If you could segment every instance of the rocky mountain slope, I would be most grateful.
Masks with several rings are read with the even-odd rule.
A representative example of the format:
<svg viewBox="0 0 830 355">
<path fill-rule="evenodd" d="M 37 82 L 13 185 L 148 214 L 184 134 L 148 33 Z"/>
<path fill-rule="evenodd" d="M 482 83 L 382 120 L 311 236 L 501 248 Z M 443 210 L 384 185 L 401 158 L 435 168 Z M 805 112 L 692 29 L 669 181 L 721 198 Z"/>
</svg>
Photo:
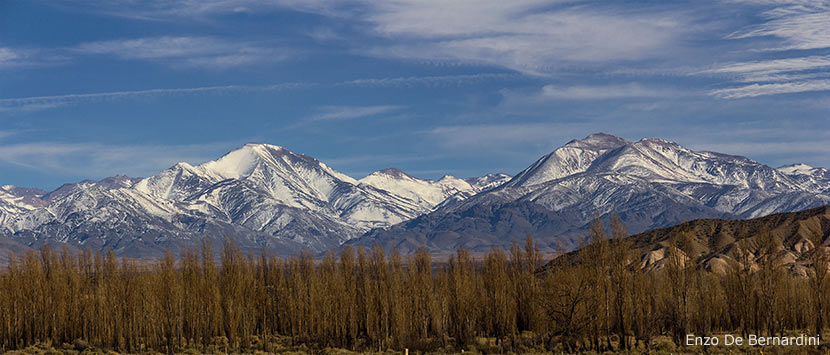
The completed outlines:
<svg viewBox="0 0 830 355">
<path fill-rule="evenodd" d="M 810 262 L 809 257 L 816 247 L 812 241 L 818 235 L 824 242 L 821 247 L 828 249 L 827 240 L 830 235 L 830 205 L 797 212 L 775 214 L 759 218 L 744 220 L 703 219 L 687 222 L 673 227 L 657 229 L 628 237 L 631 244 L 630 255 L 631 261 L 641 268 L 647 270 L 658 270 L 664 268 L 669 261 L 670 252 L 677 252 L 690 258 L 698 267 L 711 272 L 722 273 L 740 261 L 749 263 L 751 267 L 755 267 L 762 243 L 760 237 L 762 233 L 770 233 L 774 238 L 777 258 L 783 266 L 796 274 L 806 275 L 806 268 Z M 581 262 L 583 249 L 566 254 L 550 263 L 551 267 L 566 262 L 566 263 Z M 678 248 L 681 236 L 688 238 L 687 254 Z"/>
<path fill-rule="evenodd" d="M 670 141 L 649 138 L 634 142 L 602 133 L 570 142 L 544 156 L 514 177 L 502 174 L 463 179 L 447 176 L 435 181 L 419 179 L 397 169 L 383 169 L 358 180 L 334 170 L 314 158 L 269 144 L 247 144 L 216 160 L 196 166 L 181 162 L 151 177 L 138 179 L 122 176 L 65 185 L 51 192 L 10 186 L 0 186 L 0 244 L 18 249 L 38 248 L 45 244 L 78 248 L 113 248 L 117 254 L 141 258 L 160 256 L 167 247 L 176 250 L 207 238 L 219 245 L 224 238 L 231 238 L 244 250 L 256 251 L 264 248 L 286 255 L 308 248 L 317 253 L 346 244 L 370 246 L 376 243 L 408 253 L 425 244 L 433 253 L 446 253 L 462 245 L 474 251 L 486 251 L 495 246 L 506 247 L 530 234 L 545 251 L 578 246 L 592 220 L 618 215 L 633 234 L 701 218 L 739 219 L 805 209 L 830 204 L 830 171 L 797 164 L 776 169 L 743 157 L 688 149 Z"/>
<path fill-rule="evenodd" d="M 451 196 L 460 201 L 478 192 L 508 179 L 506 175 L 477 178 L 467 181 L 448 176 L 436 181 L 417 179 L 393 168 L 378 171 L 359 181 L 332 169 L 312 157 L 294 153 L 282 147 L 264 144 L 247 144 L 216 160 L 196 166 L 181 162 L 154 176 L 142 179 L 117 176 L 98 181 L 85 181 L 65 185 L 51 192 L 6 186 L 0 189 L 0 234 L 17 245 L 34 248 L 49 244 L 98 249 L 110 247 L 118 254 L 141 258 L 159 256 L 167 248 L 178 249 L 208 238 L 219 244 L 228 236 L 245 250 L 258 250 L 264 247 L 282 254 L 295 254 L 305 247 L 316 252 L 330 249 L 373 228 L 383 228 L 427 213 Z"/>
<path fill-rule="evenodd" d="M 801 163 L 779 167 L 778 170 L 786 174 L 806 187 L 812 190 L 820 191 L 824 194 L 830 194 L 830 170 L 823 168 L 815 168 L 802 163 Z"/>
<path fill-rule="evenodd" d="M 598 217 L 605 219 L 616 213 L 633 234 L 701 218 L 752 218 L 780 212 L 796 211 L 830 204 L 829 184 L 823 169 L 776 169 L 743 157 L 704 151 L 693 151 L 670 141 L 649 138 L 634 142 L 601 133 L 570 142 L 542 158 L 504 184 L 466 199 L 443 204 L 433 212 L 385 229 L 376 229 L 348 244 L 366 246 L 376 243 L 408 253 L 421 245 L 436 253 L 451 251 L 460 244 L 474 251 L 486 251 L 495 246 L 508 248 L 514 240 L 521 240 L 527 235 L 534 237 L 544 251 L 552 251 L 561 245 L 568 249 L 578 246 L 591 221 Z"/>
</svg>

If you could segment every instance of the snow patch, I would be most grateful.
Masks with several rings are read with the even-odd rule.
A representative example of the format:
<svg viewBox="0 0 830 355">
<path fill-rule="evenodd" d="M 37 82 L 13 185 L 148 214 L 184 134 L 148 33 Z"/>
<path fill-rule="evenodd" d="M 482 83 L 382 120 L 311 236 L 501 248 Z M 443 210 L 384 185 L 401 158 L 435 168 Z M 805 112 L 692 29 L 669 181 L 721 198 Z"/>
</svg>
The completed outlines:
<svg viewBox="0 0 830 355">
<path fill-rule="evenodd" d="M 778 170 L 788 175 L 810 175 L 816 168 L 806 164 L 802 163 L 795 163 L 797 164 L 786 165 L 778 168 Z"/>
</svg>

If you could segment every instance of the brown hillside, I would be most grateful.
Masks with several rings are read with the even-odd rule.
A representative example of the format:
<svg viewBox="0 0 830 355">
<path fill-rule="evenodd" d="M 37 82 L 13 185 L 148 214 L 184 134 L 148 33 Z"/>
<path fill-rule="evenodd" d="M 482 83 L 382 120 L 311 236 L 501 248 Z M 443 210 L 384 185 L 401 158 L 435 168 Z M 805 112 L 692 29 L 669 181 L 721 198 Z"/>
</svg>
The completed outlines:
<svg viewBox="0 0 830 355">
<path fill-rule="evenodd" d="M 632 244 L 631 251 L 632 263 L 648 270 L 657 270 L 664 267 L 668 248 L 673 248 L 672 243 L 673 238 L 688 237 L 691 242 L 691 258 L 704 270 L 719 273 L 724 272 L 726 267 L 744 253 L 749 252 L 751 261 L 758 256 L 758 236 L 768 230 L 775 238 L 780 259 L 784 266 L 795 274 L 806 275 L 804 266 L 813 247 L 810 238 L 811 233 L 820 233 L 826 249 L 827 238 L 830 233 L 830 205 L 802 211 L 776 214 L 749 220 L 703 219 L 686 222 L 673 227 L 657 229 L 628 237 Z M 563 262 L 579 263 L 584 248 L 552 261 L 550 265 L 557 265 Z"/>
</svg>

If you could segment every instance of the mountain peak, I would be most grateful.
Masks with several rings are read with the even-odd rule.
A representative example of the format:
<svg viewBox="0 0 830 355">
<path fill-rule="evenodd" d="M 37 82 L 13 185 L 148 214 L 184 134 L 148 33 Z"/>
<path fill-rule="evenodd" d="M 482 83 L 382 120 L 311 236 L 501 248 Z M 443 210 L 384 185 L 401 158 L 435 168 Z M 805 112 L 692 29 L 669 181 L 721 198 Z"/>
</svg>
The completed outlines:
<svg viewBox="0 0 830 355">
<path fill-rule="evenodd" d="M 463 180 L 468 183 L 475 189 L 479 191 L 499 186 L 510 180 L 512 176 L 502 173 L 491 173 L 483 176 L 477 177 L 470 177 Z"/>
<path fill-rule="evenodd" d="M 208 162 L 201 166 L 206 169 L 214 172 L 226 178 L 237 178 L 249 174 L 260 160 L 261 156 L 260 151 L 262 146 L 246 144 L 242 147 L 230 152 L 216 160 Z"/>
<path fill-rule="evenodd" d="M 216 160 L 205 163 L 200 166 L 205 169 L 225 178 L 239 178 L 248 175 L 256 167 L 258 163 L 268 158 L 285 154 L 295 154 L 280 146 L 261 143 L 248 143 L 234 150 L 233 150 Z"/>
<path fill-rule="evenodd" d="M 811 166 L 804 163 L 797 163 L 781 166 L 776 169 L 786 174 L 791 175 L 810 174 L 815 168 Z"/>
<path fill-rule="evenodd" d="M 593 133 L 582 139 L 569 141 L 565 146 L 593 149 L 609 149 L 618 147 L 630 143 L 625 139 L 605 133 L 600 132 L 598 133 Z"/>
<path fill-rule="evenodd" d="M 107 187 L 108 188 L 129 188 L 137 181 L 141 178 L 135 178 L 128 176 L 119 174 L 114 176 L 104 178 L 96 182 L 98 185 Z"/>
<path fill-rule="evenodd" d="M 391 177 L 398 179 L 417 179 L 412 176 L 397 168 L 386 168 L 374 172 L 369 175 L 383 175 Z"/>
<path fill-rule="evenodd" d="M 641 142 L 654 143 L 672 145 L 679 145 L 675 142 L 674 142 L 661 138 L 643 138 L 639 141 Z"/>
<path fill-rule="evenodd" d="M 518 174 L 504 185 L 511 186 L 530 186 L 554 180 L 587 170 L 594 160 L 609 150 L 630 144 L 627 140 L 605 133 L 594 133 L 581 140 L 573 140 L 544 156 L 528 168 Z"/>
<path fill-rule="evenodd" d="M 270 149 L 279 151 L 283 150 L 287 150 L 287 149 L 281 146 L 270 144 L 258 142 L 249 142 L 237 149 L 242 149 L 247 147 L 252 148 Z"/>
</svg>

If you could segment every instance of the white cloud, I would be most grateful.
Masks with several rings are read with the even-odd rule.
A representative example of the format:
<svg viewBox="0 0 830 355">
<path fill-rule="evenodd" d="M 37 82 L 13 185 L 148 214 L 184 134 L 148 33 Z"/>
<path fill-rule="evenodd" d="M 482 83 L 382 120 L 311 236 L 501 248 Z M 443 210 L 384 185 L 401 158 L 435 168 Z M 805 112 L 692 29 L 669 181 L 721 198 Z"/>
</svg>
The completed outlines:
<svg viewBox="0 0 830 355">
<path fill-rule="evenodd" d="M 0 47 L 0 70 L 48 65 L 59 64 L 67 59 L 55 53 L 47 53 L 46 51 L 30 48 L 22 48 Z"/>
<path fill-rule="evenodd" d="M 130 0 L 90 0 L 81 2 L 72 1 L 52 2 L 50 4 L 111 16 L 154 21 L 178 21 L 182 20 L 195 21 L 200 21 L 212 16 L 242 13 L 261 13 L 288 8 L 297 11 L 324 14 L 330 16 L 336 16 L 340 13 L 345 2 L 336 0 L 144 0 L 140 1 Z"/>
<path fill-rule="evenodd" d="M 819 69 L 830 67 L 830 56 L 810 56 L 806 57 L 801 57 L 759 61 L 743 62 L 728 64 L 712 69 L 700 72 L 701 73 L 719 73 L 745 75 L 770 74 Z"/>
<path fill-rule="evenodd" d="M 6 47 L 0 47 L 0 67 L 4 66 L 9 65 L 20 59 L 20 54 L 10 48 Z"/>
<path fill-rule="evenodd" d="M 565 86 L 547 85 L 543 87 L 539 95 L 543 98 L 580 100 L 601 99 L 633 98 L 664 97 L 677 96 L 677 93 L 672 90 L 647 87 L 636 83 L 630 83 L 632 84 L 592 86 Z"/>
<path fill-rule="evenodd" d="M 808 73 L 786 74 L 777 74 L 755 73 L 747 74 L 740 78 L 736 79 L 736 81 L 745 83 L 750 82 L 794 82 L 827 77 L 830 77 L 830 72 L 812 72 Z"/>
<path fill-rule="evenodd" d="M 536 116 L 543 115 L 553 109 L 561 109 L 561 104 L 609 100 L 621 100 L 625 107 L 639 111 L 650 111 L 665 106 L 657 102 L 699 95 L 696 91 L 689 89 L 682 90 L 674 87 L 641 84 L 632 82 L 628 83 L 597 85 L 563 85 L 553 84 L 545 85 L 540 88 L 527 89 L 523 88 L 499 90 L 502 98 L 497 107 L 502 115 L 508 115 L 519 114 Z"/>
<path fill-rule="evenodd" d="M 492 65 L 533 74 L 547 74 L 554 68 L 612 61 L 647 59 L 662 55 L 676 44 L 676 39 L 684 33 L 695 30 L 683 14 L 650 12 L 625 6 L 605 9 L 576 1 L 522 0 L 390 0 L 384 1 L 362 0 L 212 0 L 190 1 L 151 0 L 138 2 L 137 1 L 94 1 L 95 6 L 87 6 L 88 10 L 112 15 L 149 19 L 170 19 L 190 21 L 239 12 L 259 13 L 287 9 L 346 19 L 362 23 L 370 34 L 392 40 L 389 45 L 377 45 L 354 49 L 359 54 L 402 59 Z M 322 33 L 326 39 L 331 35 Z"/>
<path fill-rule="evenodd" d="M 518 75 L 502 73 L 482 73 L 478 74 L 466 74 L 456 75 L 434 76 L 406 77 L 384 78 L 357 79 L 337 83 L 333 86 L 381 87 L 396 88 L 419 87 L 446 87 L 466 85 L 480 83 L 489 80 L 498 80 L 519 79 Z"/>
<path fill-rule="evenodd" d="M 762 13 L 768 19 L 764 23 L 730 35 L 729 38 L 742 39 L 760 37 L 777 37 L 783 41 L 783 45 L 779 47 L 768 48 L 768 50 L 787 50 L 796 49 L 800 50 L 826 48 L 830 47 L 830 2 L 825 0 L 813 0 L 809 1 L 789 1 L 759 2 L 777 6 Z"/>
<path fill-rule="evenodd" d="M 368 117 L 379 115 L 401 110 L 405 106 L 385 105 L 379 105 L 377 106 L 325 106 L 320 108 L 320 113 L 310 118 L 313 120 L 333 120 L 350 119 Z"/>
<path fill-rule="evenodd" d="M 210 37 L 166 37 L 157 37 L 103 41 L 84 43 L 76 47 L 76 51 L 87 54 L 109 55 L 128 60 L 167 60 L 174 64 L 198 67 L 217 68 L 235 67 L 260 62 L 284 60 L 291 55 L 291 51 L 284 49 L 267 48 L 248 43 L 231 41 Z"/>
<path fill-rule="evenodd" d="M 281 83 L 266 85 L 227 85 L 185 88 L 170 88 L 93 93 L 27 97 L 15 98 L 0 98 L 0 112 L 22 112 L 42 110 L 75 104 L 105 102 L 116 100 L 161 96 L 216 94 L 243 91 L 273 91 L 296 90 L 317 87 L 379 87 L 390 88 L 413 87 L 429 87 L 472 84 L 487 80 L 511 78 L 508 74 L 486 74 L 479 74 L 414 77 L 382 78 L 359 79 L 330 83 Z"/>
<path fill-rule="evenodd" d="M 396 39 L 404 43 L 370 48 L 366 53 L 378 56 L 494 65 L 532 74 L 542 74 L 560 66 L 611 61 L 651 58 L 670 45 L 684 29 L 685 22 L 681 17 L 620 10 L 608 13 L 582 6 L 555 5 L 548 1 L 534 0 L 509 1 L 497 0 L 475 1 L 398 0 L 392 1 L 374 2 L 368 21 L 373 24 L 373 32 L 384 37 Z"/>
<path fill-rule="evenodd" d="M 709 94 L 720 98 L 731 99 L 790 93 L 828 90 L 827 85 L 828 81 L 821 79 L 830 76 L 826 69 L 830 67 L 830 56 L 810 56 L 759 61 L 742 62 L 723 65 L 719 67 L 699 72 L 698 74 L 720 74 L 734 76 L 733 80 L 744 84 L 748 83 L 752 84 L 729 88 L 710 90 Z"/>
<path fill-rule="evenodd" d="M 732 63 L 698 73 L 699 74 L 721 74 L 734 76 L 734 81 L 744 84 L 749 83 L 753 84 L 729 88 L 711 90 L 709 94 L 720 98 L 733 99 L 770 95 L 830 90 L 829 81 L 821 79 L 828 77 L 827 69 L 830 68 L 830 56 L 811 55 L 805 57 L 803 50 L 830 49 L 830 0 L 761 0 L 759 1 L 736 1 L 742 3 L 768 7 L 761 15 L 767 20 L 759 24 L 727 36 L 728 39 L 743 40 L 758 38 L 777 39 L 780 44 L 760 49 L 767 52 L 785 52 L 789 54 L 788 58 Z"/>
<path fill-rule="evenodd" d="M 19 113 L 30 112 L 53 109 L 59 107 L 67 105 L 67 102 L 61 102 L 57 101 L 53 102 L 35 102 L 20 104 L 14 104 L 10 103 L 4 104 L 0 99 L 0 113 Z"/>
<path fill-rule="evenodd" d="M 830 90 L 830 80 L 812 80 L 804 81 L 783 83 L 761 84 L 754 84 L 740 87 L 714 90 L 710 91 L 711 95 L 722 98 L 731 99 L 754 97 L 768 95 L 795 93 L 818 91 L 825 91 Z"/>
<path fill-rule="evenodd" d="M 277 84 L 260 86 L 238 85 L 211 86 L 205 87 L 142 90 L 79 94 L 73 94 L 0 99 L 0 112 L 15 112 L 40 110 L 75 104 L 105 102 L 116 100 L 158 96 L 214 94 L 236 91 L 276 91 L 306 88 L 314 84 L 292 83 Z"/>
</svg>

